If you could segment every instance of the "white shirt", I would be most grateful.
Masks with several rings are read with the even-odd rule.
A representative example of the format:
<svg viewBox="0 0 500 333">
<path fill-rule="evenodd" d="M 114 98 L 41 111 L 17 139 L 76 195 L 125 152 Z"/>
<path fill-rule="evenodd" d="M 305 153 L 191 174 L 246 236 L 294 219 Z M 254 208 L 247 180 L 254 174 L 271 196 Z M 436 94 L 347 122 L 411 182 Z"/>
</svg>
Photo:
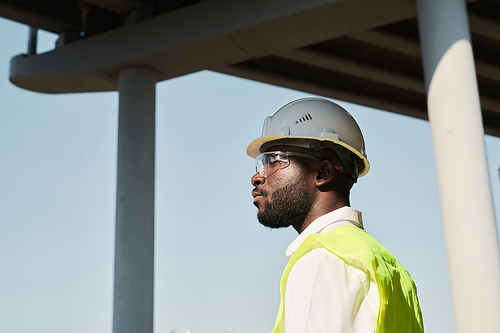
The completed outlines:
<svg viewBox="0 0 500 333">
<path fill-rule="evenodd" d="M 379 296 L 375 280 L 359 269 L 347 264 L 337 256 L 322 247 L 308 253 L 299 259 L 292 268 L 287 281 L 284 304 L 285 308 L 285 333 L 374 333 L 379 305 Z M 290 245 L 285 252 L 289 259 L 302 242 L 310 235 L 316 233 L 321 233 L 341 225 L 353 225 L 363 229 L 361 212 L 346 206 L 324 215 L 312 222 Z"/>
</svg>

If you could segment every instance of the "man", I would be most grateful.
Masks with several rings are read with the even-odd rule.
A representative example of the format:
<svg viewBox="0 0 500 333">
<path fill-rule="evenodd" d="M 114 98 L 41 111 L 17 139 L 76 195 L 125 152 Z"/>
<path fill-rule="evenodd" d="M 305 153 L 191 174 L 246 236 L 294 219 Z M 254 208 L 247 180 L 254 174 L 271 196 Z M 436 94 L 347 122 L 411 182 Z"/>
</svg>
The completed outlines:
<svg viewBox="0 0 500 333">
<path fill-rule="evenodd" d="M 328 100 L 317 98 L 307 98 L 288 103 L 265 121 L 262 136 L 251 143 L 247 150 L 248 155 L 256 159 L 257 173 L 252 177 L 254 204 L 258 209 L 257 217 L 262 225 L 272 228 L 282 228 L 293 226 L 299 234 L 287 249 L 286 254 L 290 259 L 281 279 L 281 304 L 273 333 L 374 332 L 423 332 L 423 322 L 413 280 L 392 254 L 364 231 L 360 212 L 350 208 L 349 193 L 354 183 L 369 170 L 362 133 L 352 116 L 340 106 Z"/>
</svg>

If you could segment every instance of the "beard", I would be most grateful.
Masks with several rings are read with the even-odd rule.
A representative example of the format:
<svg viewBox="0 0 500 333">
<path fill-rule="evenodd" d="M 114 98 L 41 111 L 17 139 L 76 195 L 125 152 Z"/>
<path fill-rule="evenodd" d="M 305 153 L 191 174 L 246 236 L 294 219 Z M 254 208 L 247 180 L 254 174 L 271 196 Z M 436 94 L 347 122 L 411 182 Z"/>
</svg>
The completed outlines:
<svg viewBox="0 0 500 333">
<path fill-rule="evenodd" d="M 287 185 L 273 192 L 270 197 L 266 191 L 262 191 L 262 195 L 269 199 L 262 211 L 257 212 L 257 217 L 260 223 L 265 226 L 271 228 L 285 228 L 291 225 L 312 206 L 312 197 L 310 191 L 306 188 L 302 186 L 298 181 Z"/>
</svg>

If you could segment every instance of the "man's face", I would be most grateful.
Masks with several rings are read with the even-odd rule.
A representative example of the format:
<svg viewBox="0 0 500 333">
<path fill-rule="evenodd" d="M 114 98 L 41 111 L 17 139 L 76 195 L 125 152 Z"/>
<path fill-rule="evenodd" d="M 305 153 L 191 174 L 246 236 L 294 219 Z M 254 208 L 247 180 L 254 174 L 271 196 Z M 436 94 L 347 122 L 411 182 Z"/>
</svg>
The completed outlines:
<svg viewBox="0 0 500 333">
<path fill-rule="evenodd" d="M 273 173 L 267 178 L 259 174 L 255 174 L 252 178 L 252 183 L 255 187 L 252 193 L 254 197 L 254 204 L 258 209 L 257 217 L 260 223 L 266 227 L 275 228 L 284 228 L 299 222 L 303 219 L 308 212 L 312 204 L 312 191 L 307 180 L 307 170 L 303 167 L 299 165 L 295 157 L 290 157 L 290 165 Z M 272 147 L 271 151 L 293 151 L 294 147 L 280 146 L 278 147 Z"/>
</svg>

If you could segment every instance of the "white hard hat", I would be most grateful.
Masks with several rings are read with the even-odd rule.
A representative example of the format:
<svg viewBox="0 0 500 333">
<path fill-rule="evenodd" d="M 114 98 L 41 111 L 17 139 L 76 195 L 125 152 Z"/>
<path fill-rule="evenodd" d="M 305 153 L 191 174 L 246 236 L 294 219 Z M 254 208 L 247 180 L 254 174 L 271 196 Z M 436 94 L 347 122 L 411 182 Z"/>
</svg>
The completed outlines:
<svg viewBox="0 0 500 333">
<path fill-rule="evenodd" d="M 338 154 L 347 170 L 356 178 L 366 175 L 370 167 L 367 158 L 363 136 L 359 127 L 353 117 L 341 106 L 329 100 L 318 98 L 304 98 L 292 102 L 282 107 L 272 116 L 268 116 L 265 121 L 261 137 L 251 142 L 247 149 L 247 154 L 254 158 L 272 145 L 286 145 L 302 147 L 317 150 L 328 148 L 335 150 Z"/>
</svg>

